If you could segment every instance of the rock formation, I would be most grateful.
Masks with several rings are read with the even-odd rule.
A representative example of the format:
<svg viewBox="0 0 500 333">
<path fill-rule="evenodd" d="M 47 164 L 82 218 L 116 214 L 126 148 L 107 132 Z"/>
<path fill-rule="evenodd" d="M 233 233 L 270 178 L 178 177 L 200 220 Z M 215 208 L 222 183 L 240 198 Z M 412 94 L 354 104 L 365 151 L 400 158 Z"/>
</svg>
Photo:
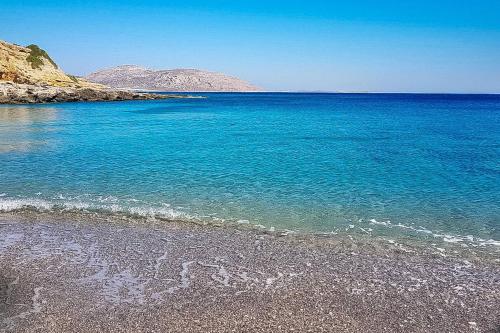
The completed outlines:
<svg viewBox="0 0 500 333">
<path fill-rule="evenodd" d="M 0 81 L 8 81 L 23 84 L 45 85 L 63 87 L 105 88 L 101 85 L 91 83 L 83 79 L 68 75 L 61 70 L 48 55 L 46 52 L 35 45 L 24 47 L 0 41 Z"/>
<path fill-rule="evenodd" d="M 44 85 L 21 84 L 10 82 L 0 82 L 0 104 L 19 104 L 42 103 L 70 102 L 83 101 L 110 101 L 133 100 L 168 99 L 169 98 L 185 98 L 191 96 L 179 96 L 162 94 L 140 93 L 127 91 L 108 89 L 96 89 L 88 87 L 64 87 Z"/>
<path fill-rule="evenodd" d="M 194 69 L 153 70 L 133 65 L 126 65 L 108 69 L 100 70 L 85 77 L 89 81 L 107 85 L 114 88 L 122 88 L 144 90 L 166 91 L 173 92 L 246 92 L 259 91 L 260 89 L 240 79 L 220 73 L 211 72 Z"/>
<path fill-rule="evenodd" d="M 74 101 L 101 101 L 143 99 L 162 99 L 182 96 L 173 96 L 154 94 L 135 93 L 128 91 L 122 91 L 111 89 L 101 84 L 88 82 L 87 80 L 64 73 L 44 50 L 35 45 L 24 47 L 0 41 L 0 104 L 39 103 Z"/>
</svg>

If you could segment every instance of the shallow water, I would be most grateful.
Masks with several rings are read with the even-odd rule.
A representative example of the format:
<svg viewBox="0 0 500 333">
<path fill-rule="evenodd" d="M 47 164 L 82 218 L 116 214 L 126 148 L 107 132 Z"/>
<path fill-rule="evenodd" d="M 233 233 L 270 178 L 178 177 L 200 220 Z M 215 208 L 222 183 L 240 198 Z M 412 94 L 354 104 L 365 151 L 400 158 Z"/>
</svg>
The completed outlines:
<svg viewBox="0 0 500 333">
<path fill-rule="evenodd" d="M 61 104 L 28 106 L 0 106 L 0 210 L 9 211 L 34 207 L 41 210 L 60 209 L 77 209 L 211 221 L 224 221 L 255 224 L 283 229 L 320 232 L 358 232 L 394 237 L 416 237 L 497 247 L 500 241 L 500 96 L 353 94 L 205 94 L 206 99 Z"/>
</svg>

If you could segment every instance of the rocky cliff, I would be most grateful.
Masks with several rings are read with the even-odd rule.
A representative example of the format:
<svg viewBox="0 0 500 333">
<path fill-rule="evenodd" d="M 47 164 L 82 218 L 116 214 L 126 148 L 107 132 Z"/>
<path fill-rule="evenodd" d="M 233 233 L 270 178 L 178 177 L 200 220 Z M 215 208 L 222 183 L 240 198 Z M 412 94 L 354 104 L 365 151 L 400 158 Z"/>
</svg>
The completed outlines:
<svg viewBox="0 0 500 333">
<path fill-rule="evenodd" d="M 110 101 L 140 99 L 161 99 L 187 96 L 172 96 L 166 95 L 137 93 L 112 89 L 97 83 L 88 82 L 87 80 L 64 73 L 44 50 L 35 45 L 24 47 L 8 43 L 0 40 L 0 104 L 43 103 L 74 101 Z"/>
<path fill-rule="evenodd" d="M 133 65 L 125 65 L 117 67 L 98 71 L 85 77 L 89 81 L 107 85 L 116 88 L 121 88 L 164 91 L 181 92 L 210 92 L 214 91 L 229 92 L 244 92 L 259 91 L 260 89 L 243 80 L 220 73 L 211 72 L 194 69 L 153 70 Z"/>
<path fill-rule="evenodd" d="M 15 83 L 25 84 L 46 85 L 61 87 L 103 88 L 103 86 L 89 82 L 83 79 L 68 75 L 61 70 L 45 51 L 41 49 L 36 45 L 31 45 L 24 47 L 0 41 L 0 81 L 9 81 Z"/>
</svg>

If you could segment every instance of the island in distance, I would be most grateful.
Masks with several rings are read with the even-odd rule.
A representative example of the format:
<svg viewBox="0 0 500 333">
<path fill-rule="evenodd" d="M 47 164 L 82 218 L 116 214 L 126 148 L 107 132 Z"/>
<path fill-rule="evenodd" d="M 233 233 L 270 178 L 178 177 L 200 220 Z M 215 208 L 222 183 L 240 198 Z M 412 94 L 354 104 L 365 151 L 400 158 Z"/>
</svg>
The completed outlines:
<svg viewBox="0 0 500 333">
<path fill-rule="evenodd" d="M 113 88 L 152 91 L 187 92 L 254 92 L 261 91 L 260 88 L 238 78 L 219 73 L 193 69 L 153 70 L 134 65 L 124 65 L 116 67 L 102 70 L 92 73 L 85 77 L 89 81 L 105 85 Z"/>
</svg>

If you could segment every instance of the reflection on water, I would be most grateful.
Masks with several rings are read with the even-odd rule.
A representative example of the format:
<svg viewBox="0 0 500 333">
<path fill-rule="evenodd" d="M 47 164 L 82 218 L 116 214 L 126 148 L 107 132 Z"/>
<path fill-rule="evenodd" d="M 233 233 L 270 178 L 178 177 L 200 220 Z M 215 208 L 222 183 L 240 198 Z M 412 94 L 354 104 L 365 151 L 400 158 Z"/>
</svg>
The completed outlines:
<svg viewBox="0 0 500 333">
<path fill-rule="evenodd" d="M 26 152 L 48 144 L 50 139 L 47 135 L 54 130 L 49 124 L 57 120 L 57 109 L 51 107 L 3 106 L 0 109 L 0 153 L 17 152 Z"/>
<path fill-rule="evenodd" d="M 27 124 L 42 123 L 57 120 L 57 109 L 53 107 L 40 107 L 18 106 L 0 106 L 0 129 L 7 123 L 11 124 L 13 123 L 27 125 Z"/>
</svg>

